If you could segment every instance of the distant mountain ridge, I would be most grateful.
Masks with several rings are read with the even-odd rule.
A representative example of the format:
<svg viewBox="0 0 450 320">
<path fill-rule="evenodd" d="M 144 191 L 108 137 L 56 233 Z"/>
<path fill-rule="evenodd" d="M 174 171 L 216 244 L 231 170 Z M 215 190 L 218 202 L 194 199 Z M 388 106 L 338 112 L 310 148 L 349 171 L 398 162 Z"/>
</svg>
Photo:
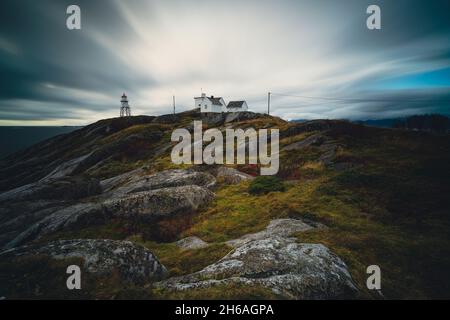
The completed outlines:
<svg viewBox="0 0 450 320">
<path fill-rule="evenodd" d="M 359 124 L 377 127 L 384 128 L 394 128 L 396 123 L 400 122 L 405 120 L 407 118 L 389 118 L 387 119 L 378 119 L 362 120 L 354 121 L 354 122 Z"/>
<path fill-rule="evenodd" d="M 379 119 L 359 120 L 351 121 L 357 124 L 381 128 L 401 128 L 411 130 L 425 131 L 437 133 L 441 134 L 450 132 L 450 118 L 444 115 L 436 114 L 427 114 L 423 115 L 416 115 L 405 117 Z M 290 121 L 296 123 L 301 123 L 309 121 L 304 119 L 296 119 Z"/>
</svg>

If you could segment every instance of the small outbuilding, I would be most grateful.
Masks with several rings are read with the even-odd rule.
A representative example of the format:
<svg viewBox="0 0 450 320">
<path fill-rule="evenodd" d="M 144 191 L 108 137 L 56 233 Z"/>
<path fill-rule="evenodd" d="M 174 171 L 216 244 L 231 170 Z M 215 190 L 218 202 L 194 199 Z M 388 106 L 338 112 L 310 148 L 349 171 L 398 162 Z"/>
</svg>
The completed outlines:
<svg viewBox="0 0 450 320">
<path fill-rule="evenodd" d="M 227 112 L 237 112 L 248 111 L 248 106 L 246 102 L 247 101 L 230 101 L 227 106 Z"/>
</svg>

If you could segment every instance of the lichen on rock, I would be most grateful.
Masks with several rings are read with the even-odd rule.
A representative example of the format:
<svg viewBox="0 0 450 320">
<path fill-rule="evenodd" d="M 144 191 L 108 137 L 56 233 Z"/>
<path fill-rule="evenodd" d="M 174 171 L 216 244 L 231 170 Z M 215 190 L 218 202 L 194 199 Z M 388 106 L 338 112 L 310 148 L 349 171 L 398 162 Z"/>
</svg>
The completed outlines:
<svg viewBox="0 0 450 320">
<path fill-rule="evenodd" d="M 45 255 L 58 260 L 73 258 L 82 258 L 84 262 L 83 269 L 87 272 L 97 275 L 108 276 L 117 271 L 123 281 L 135 284 L 142 284 L 163 279 L 167 274 L 166 268 L 161 264 L 156 256 L 149 250 L 141 246 L 128 241 L 121 241 L 101 239 L 76 239 L 72 240 L 61 240 L 48 243 L 44 245 L 37 245 L 23 246 L 0 252 L 0 259 L 10 259 L 14 257 L 36 255 Z"/>
<path fill-rule="evenodd" d="M 327 248 L 320 244 L 305 244 L 297 243 L 292 239 L 274 236 L 268 238 L 250 241 L 237 248 L 219 261 L 193 274 L 172 278 L 156 283 L 157 287 L 173 291 L 194 289 L 236 283 L 265 287 L 270 289 L 277 294 L 289 299 L 329 299 L 352 298 L 357 294 L 357 290 L 344 262 Z"/>
</svg>

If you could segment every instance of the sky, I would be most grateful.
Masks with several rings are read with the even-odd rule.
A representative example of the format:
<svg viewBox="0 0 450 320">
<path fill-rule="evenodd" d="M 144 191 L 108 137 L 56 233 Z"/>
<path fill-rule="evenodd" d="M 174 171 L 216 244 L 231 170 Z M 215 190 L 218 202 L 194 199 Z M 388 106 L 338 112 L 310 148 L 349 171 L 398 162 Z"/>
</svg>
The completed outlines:
<svg viewBox="0 0 450 320">
<path fill-rule="evenodd" d="M 86 125 L 100 119 L 119 116 L 121 94 L 125 92 L 129 97 L 132 114 L 160 115 L 172 112 L 172 96 L 176 96 L 177 111 L 194 109 L 194 97 L 204 92 L 208 95 L 221 96 L 227 101 L 246 100 L 251 111 L 267 112 L 267 92 L 272 92 L 271 113 L 287 120 L 329 118 L 359 120 L 389 118 L 428 113 L 450 114 L 450 0 L 397 0 L 393 1 L 361 0 L 154 0 L 2 0 L 0 8 L 0 125 Z M 81 30 L 68 30 L 66 26 L 66 7 L 75 3 L 81 8 Z M 381 10 L 381 30 L 369 30 L 366 26 L 367 6 L 377 4 Z"/>
</svg>

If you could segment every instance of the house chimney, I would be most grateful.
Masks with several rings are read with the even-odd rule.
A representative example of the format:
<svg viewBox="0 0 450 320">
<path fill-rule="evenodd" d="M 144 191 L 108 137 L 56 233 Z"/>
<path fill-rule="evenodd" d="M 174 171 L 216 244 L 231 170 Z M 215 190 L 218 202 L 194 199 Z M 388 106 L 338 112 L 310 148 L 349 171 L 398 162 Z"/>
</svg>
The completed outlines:
<svg viewBox="0 0 450 320">
<path fill-rule="evenodd" d="M 204 94 L 203 92 L 201 95 L 202 98 L 205 98 L 206 96 L 205 92 Z"/>
<path fill-rule="evenodd" d="M 211 95 L 211 99 L 215 98 L 213 97 L 215 96 Z"/>
</svg>

